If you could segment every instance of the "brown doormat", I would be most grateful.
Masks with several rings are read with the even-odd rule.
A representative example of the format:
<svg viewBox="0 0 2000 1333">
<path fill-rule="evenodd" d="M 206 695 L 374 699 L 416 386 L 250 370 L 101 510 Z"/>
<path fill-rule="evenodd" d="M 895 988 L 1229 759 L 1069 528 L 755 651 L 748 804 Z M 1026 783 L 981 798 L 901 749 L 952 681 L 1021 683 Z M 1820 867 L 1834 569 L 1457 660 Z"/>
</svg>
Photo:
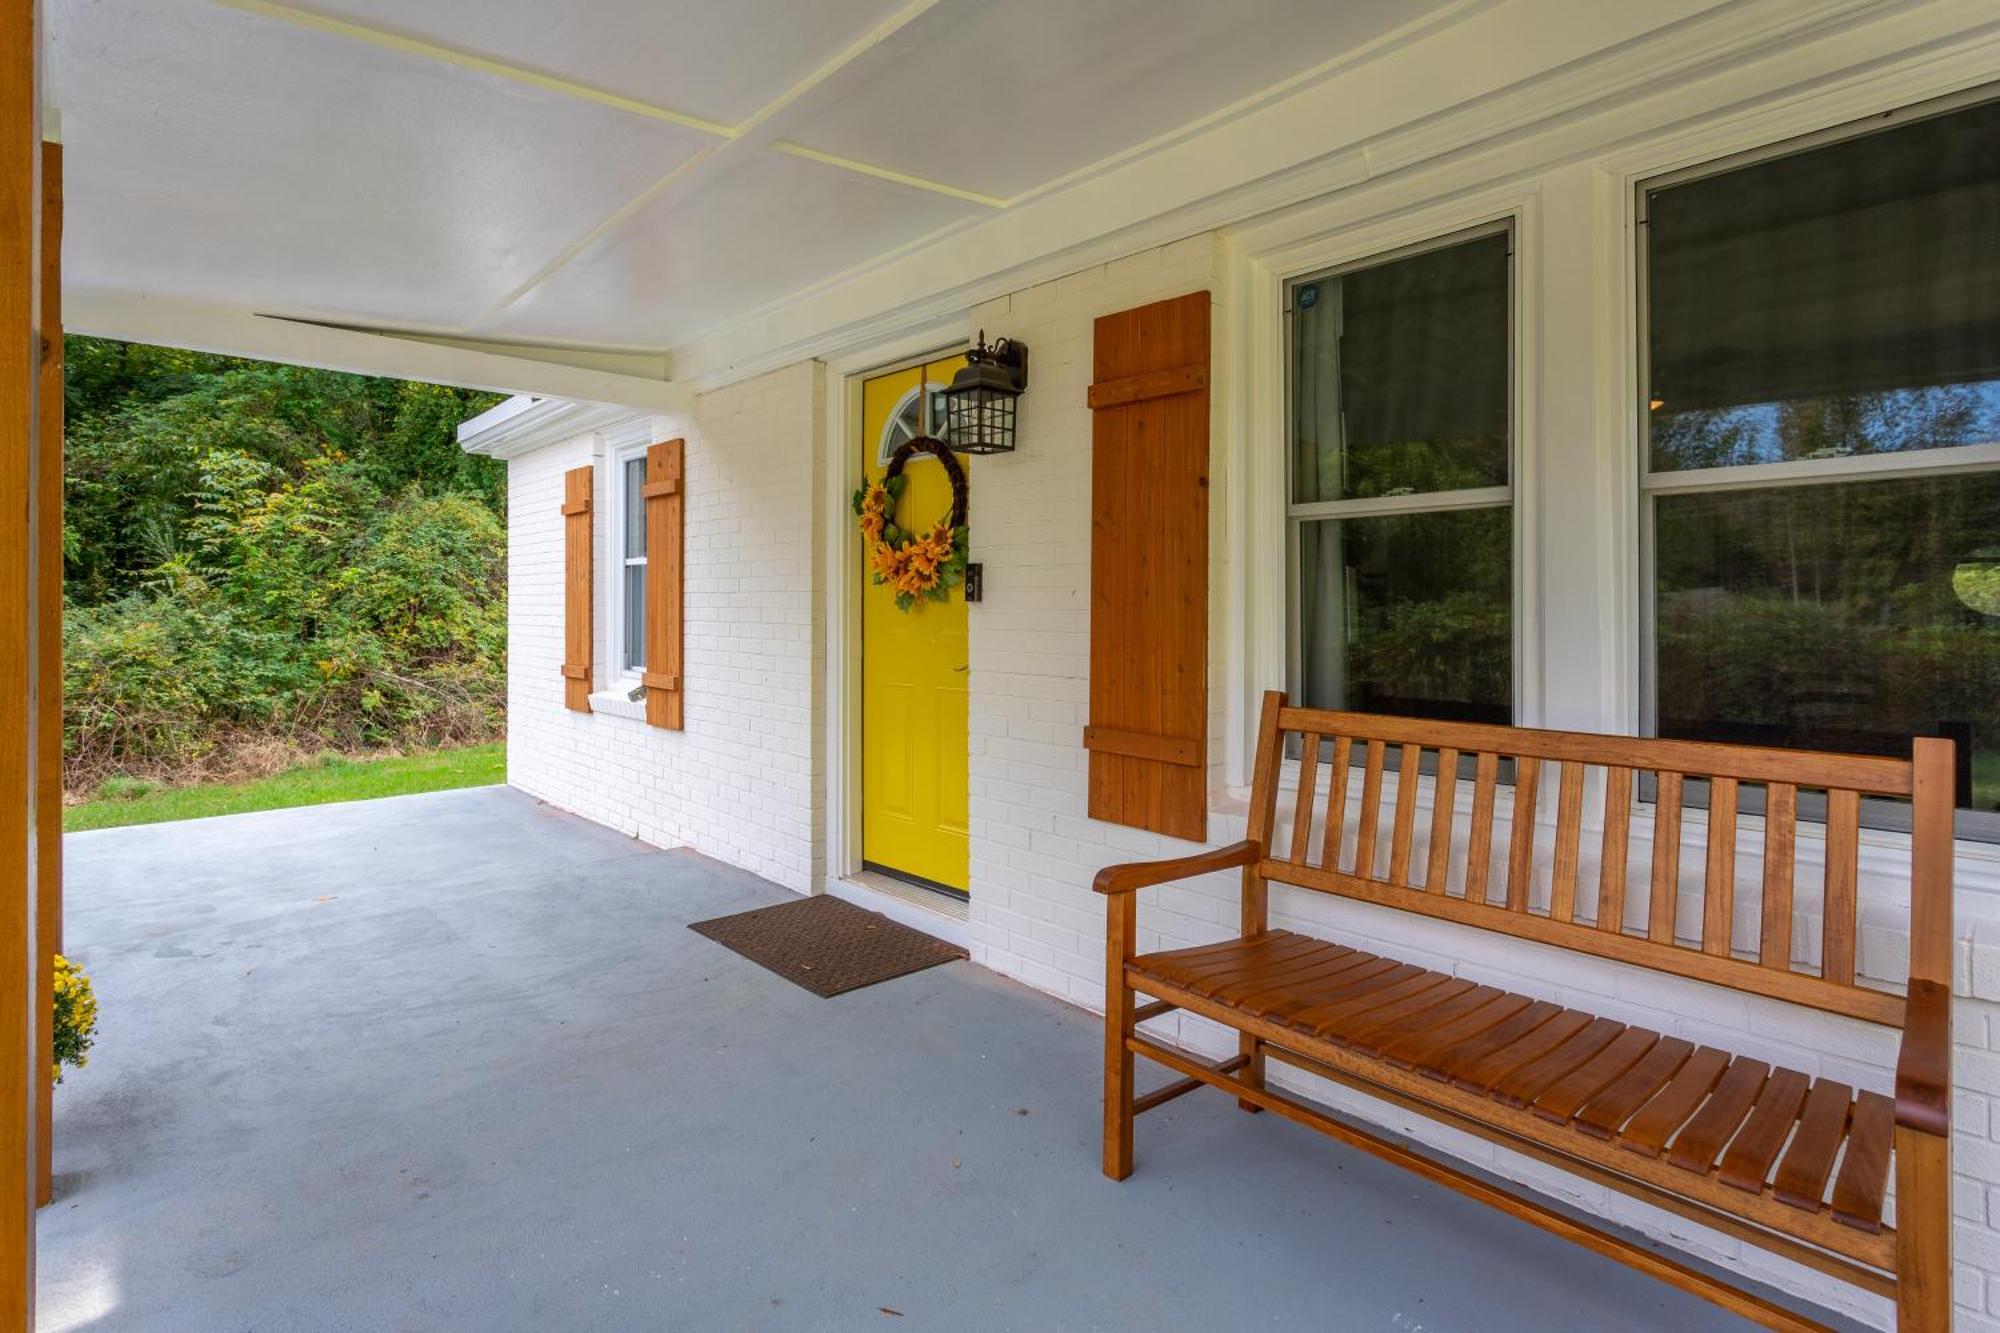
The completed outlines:
<svg viewBox="0 0 2000 1333">
<path fill-rule="evenodd" d="M 829 997 L 955 960 L 968 958 L 966 951 L 833 896 L 823 895 L 691 924 L 690 928 L 821 997 Z"/>
</svg>

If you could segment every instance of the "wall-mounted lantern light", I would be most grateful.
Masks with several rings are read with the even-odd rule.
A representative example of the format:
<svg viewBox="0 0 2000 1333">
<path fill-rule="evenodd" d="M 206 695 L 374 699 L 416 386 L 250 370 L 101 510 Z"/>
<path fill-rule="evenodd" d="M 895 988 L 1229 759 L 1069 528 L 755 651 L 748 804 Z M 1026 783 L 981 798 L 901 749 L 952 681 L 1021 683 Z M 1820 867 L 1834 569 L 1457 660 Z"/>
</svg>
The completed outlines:
<svg viewBox="0 0 2000 1333">
<path fill-rule="evenodd" d="M 967 365 L 958 371 L 944 393 L 946 412 L 944 442 L 955 452 L 980 455 L 1012 452 L 1016 445 L 1016 401 L 1026 386 L 1027 347 L 1018 341 L 1003 338 L 988 346 L 982 329 L 977 346 L 967 352 Z"/>
</svg>

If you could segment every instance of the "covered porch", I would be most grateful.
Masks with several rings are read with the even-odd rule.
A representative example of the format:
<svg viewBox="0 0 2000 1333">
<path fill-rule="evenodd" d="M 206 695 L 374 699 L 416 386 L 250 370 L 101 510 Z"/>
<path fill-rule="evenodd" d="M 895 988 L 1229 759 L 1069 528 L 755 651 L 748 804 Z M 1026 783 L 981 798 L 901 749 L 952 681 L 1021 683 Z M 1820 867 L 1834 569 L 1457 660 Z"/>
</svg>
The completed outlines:
<svg viewBox="0 0 2000 1333">
<path fill-rule="evenodd" d="M 0 402 L 0 1227 L 0 1329 L 388 1327 L 1707 1328 L 1732 1318 L 1692 1296 L 1280 1119 L 1199 1094 L 1149 1114 L 1130 1181 L 1102 1178 L 1100 1081 L 1123 960 L 1282 927 L 1726 1054 L 1761 1098 L 1766 1065 L 1819 1086 L 1901 1090 L 1895 1057 L 1834 1019 L 1901 1020 L 1912 980 L 1925 987 L 1929 1191 L 1895 1187 L 1922 1268 L 1903 1328 L 2000 1328 L 2000 514 L 2000 24 L 1980 0 L 1115 0 L 747 0 L 735 6 L 440 0 L 36 0 L 0 23 Z M 62 839 L 63 330 L 512 393 L 459 437 L 509 467 L 508 789 Z M 1719 776 L 1681 810 L 1681 768 L 1623 779 L 1402 742 L 1385 802 L 1383 744 L 1279 752 L 1259 726 L 1281 688 L 1305 710 L 1902 757 L 1913 735 L 1958 741 L 1913 847 L 1915 777 L 1896 787 Z M 1582 1177 L 1367 1092 L 1302 1082 L 1337 1113 L 1761 1292 L 1801 1318 L 1892 1325 L 1890 1289 Z M 972 959 L 821 1002 L 684 928 L 791 894 L 862 898 L 967 947 Z M 868 508 L 988 337 L 1034 357 L 943 503 L 908 508 L 952 554 L 913 618 L 882 590 Z M 60 949 L 88 964 L 104 998 L 98 1061 L 49 1102 L 48 969 Z M 1415 828 L 1441 849 L 1430 916 L 1233 872 L 1283 848 L 1336 889 L 1372 886 L 1376 834 L 1403 891 Z M 1114 917 L 1092 887 L 1108 866 L 1227 850 L 1239 856 Z M 1235 1038 L 1190 1007 L 1162 1039 L 1261 1072 Z M 937 856 L 900 862 L 870 827 L 921 803 Z M 1512 935 L 1475 934 L 1496 846 L 1502 828 Z M 1552 964 L 1531 937 L 1577 938 L 1586 918 L 1614 951 Z M 1758 1006 L 1828 981 L 1863 994 L 1812 1014 Z M 1912 866 L 1924 859 L 1947 907 L 1913 930 Z M 1369 840 L 1342 878 L 1338 828 L 1352 804 Z M 1480 794 L 1455 814 L 1439 778 L 1464 759 Z M 870 665 L 927 665 L 922 695 Z M 905 654 L 880 626 L 935 631 Z"/>
<path fill-rule="evenodd" d="M 823 1001 L 684 928 L 689 921 L 785 900 L 784 889 L 691 852 L 656 850 L 502 787 L 77 835 L 70 840 L 70 921 L 104 1002 L 99 1054 L 58 1103 L 55 1200 L 40 1221 L 41 1330 L 354 1328 L 1079 1329 L 1242 1327 L 1372 1329 L 1699 1329 L 1748 1327 L 1705 1302 L 1272 1116 L 1244 1116 L 1224 1097 L 1187 1097 L 1148 1117 L 1138 1174 L 1117 1185 L 1097 1173 L 1099 1018 L 969 963 L 956 963 Z"/>
</svg>

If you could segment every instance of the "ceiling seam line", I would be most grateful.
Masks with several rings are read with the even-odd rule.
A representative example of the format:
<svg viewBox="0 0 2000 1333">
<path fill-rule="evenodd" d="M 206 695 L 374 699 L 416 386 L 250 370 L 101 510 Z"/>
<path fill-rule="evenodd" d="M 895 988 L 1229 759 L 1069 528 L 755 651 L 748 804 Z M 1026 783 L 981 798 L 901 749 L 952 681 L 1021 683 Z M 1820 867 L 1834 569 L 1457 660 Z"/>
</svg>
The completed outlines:
<svg viewBox="0 0 2000 1333">
<path fill-rule="evenodd" d="M 706 148 L 691 156 L 538 269 L 535 274 L 456 332 L 467 334 L 485 326 L 544 283 L 588 248 L 634 215 L 640 208 L 657 198 L 694 167 L 735 144 L 743 143 L 747 134 L 935 7 L 941 0 L 913 0 L 857 39 L 734 128 L 727 142 Z M 217 0 L 223 4 L 266 4 L 270 0 Z"/>
<path fill-rule="evenodd" d="M 496 76 L 503 79 L 705 133 L 729 141 L 743 133 L 740 128 L 542 72 L 410 36 L 266 0 L 212 0 L 220 6 L 404 53 Z"/>
<path fill-rule="evenodd" d="M 799 158 L 995 209 L 1004 209 L 1010 206 L 1012 200 L 978 192 L 810 147 L 792 140 L 778 139 L 769 146 L 775 151 Z"/>
<path fill-rule="evenodd" d="M 487 324 L 546 281 L 584 250 L 604 237 L 657 197 L 685 174 L 720 150 L 720 145 L 696 152 L 597 225 L 588 233 L 568 246 L 492 306 L 466 324 L 457 327 L 454 332 L 472 337 L 472 331 Z"/>
</svg>

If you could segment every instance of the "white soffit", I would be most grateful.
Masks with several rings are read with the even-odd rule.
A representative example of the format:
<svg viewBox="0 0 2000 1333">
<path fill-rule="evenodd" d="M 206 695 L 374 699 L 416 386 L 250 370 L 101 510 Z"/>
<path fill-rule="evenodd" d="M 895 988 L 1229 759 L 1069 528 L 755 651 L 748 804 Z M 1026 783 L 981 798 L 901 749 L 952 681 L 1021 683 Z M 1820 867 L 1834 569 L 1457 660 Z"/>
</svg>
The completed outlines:
<svg viewBox="0 0 2000 1333">
<path fill-rule="evenodd" d="M 739 123 L 803 79 L 830 54 L 845 47 L 900 6 L 903 0 L 660 0 L 422 0 L 308 0 L 309 10 L 547 73 L 587 86 L 730 125 Z"/>
<path fill-rule="evenodd" d="M 519 339 L 546 337 L 637 345 L 669 345 L 894 249 L 987 210 L 949 197 L 909 189 L 795 157 L 768 154 L 747 158 L 739 167 L 689 196 L 664 195 L 506 310 L 489 327 L 498 336 Z"/>
<path fill-rule="evenodd" d="M 457 328 L 615 208 L 709 142 L 693 130 L 196 0 L 52 0 L 49 7 L 66 150 L 66 280 L 87 287 L 224 302 L 263 312 L 432 328 Z"/>
<path fill-rule="evenodd" d="M 811 146 L 996 196 L 1015 197 L 1236 103 L 1446 6 L 1446 0 L 1228 0 L 1007 0 L 1003 3 L 941 4 L 897 34 L 880 77 L 832 84 L 809 100 Z"/>
</svg>

